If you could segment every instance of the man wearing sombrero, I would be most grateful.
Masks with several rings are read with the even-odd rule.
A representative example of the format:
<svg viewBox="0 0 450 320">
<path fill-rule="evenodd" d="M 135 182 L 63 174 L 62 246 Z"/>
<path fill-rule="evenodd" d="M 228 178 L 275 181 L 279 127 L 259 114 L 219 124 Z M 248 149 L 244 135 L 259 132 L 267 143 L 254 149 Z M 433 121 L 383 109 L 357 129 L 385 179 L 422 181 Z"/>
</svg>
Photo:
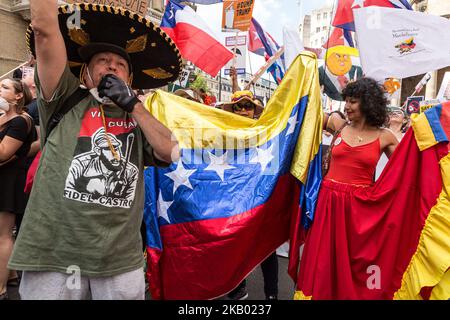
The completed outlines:
<svg viewBox="0 0 450 320">
<path fill-rule="evenodd" d="M 144 299 L 145 286 L 143 268 L 142 242 L 140 232 L 144 204 L 143 165 L 162 165 L 178 160 L 178 143 L 172 140 L 170 131 L 154 118 L 137 98 L 131 89 L 148 89 L 162 86 L 178 77 L 181 61 L 177 48 L 163 31 L 144 18 L 124 9 L 92 4 L 68 5 L 58 8 L 56 0 L 30 0 L 32 23 L 27 33 L 29 48 L 37 60 L 36 85 L 39 93 L 38 103 L 43 135 L 41 143 L 44 147 L 22 226 L 8 268 L 24 271 L 19 292 L 23 299 Z M 74 100 L 75 95 L 80 98 L 49 133 L 49 119 Z M 133 185 L 132 192 L 122 192 L 116 186 Z M 139 174 L 127 174 L 131 169 L 136 170 Z"/>
</svg>

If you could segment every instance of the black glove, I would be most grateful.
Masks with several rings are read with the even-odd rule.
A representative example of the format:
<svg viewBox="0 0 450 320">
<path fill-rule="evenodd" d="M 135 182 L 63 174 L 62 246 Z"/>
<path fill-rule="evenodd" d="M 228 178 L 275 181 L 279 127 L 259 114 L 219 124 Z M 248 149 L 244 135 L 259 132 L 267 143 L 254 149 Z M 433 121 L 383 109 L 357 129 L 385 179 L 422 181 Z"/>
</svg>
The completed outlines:
<svg viewBox="0 0 450 320">
<path fill-rule="evenodd" d="M 100 98 L 106 97 L 108 98 L 125 111 L 129 113 L 133 111 L 135 105 L 141 101 L 136 97 L 136 96 L 131 88 L 123 81 L 116 76 L 111 74 L 106 74 L 102 79 L 98 87 L 98 91 Z"/>
</svg>

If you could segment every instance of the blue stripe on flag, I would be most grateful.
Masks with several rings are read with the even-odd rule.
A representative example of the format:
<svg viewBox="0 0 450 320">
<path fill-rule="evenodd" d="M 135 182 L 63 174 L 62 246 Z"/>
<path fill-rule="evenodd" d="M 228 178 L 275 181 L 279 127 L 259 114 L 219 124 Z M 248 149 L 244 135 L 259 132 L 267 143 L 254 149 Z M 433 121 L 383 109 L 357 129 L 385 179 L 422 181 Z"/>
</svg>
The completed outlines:
<svg viewBox="0 0 450 320">
<path fill-rule="evenodd" d="M 425 111 L 425 114 L 427 118 L 433 133 L 437 142 L 447 142 L 449 141 L 447 136 L 442 126 L 440 119 L 442 111 L 442 104 L 441 104 Z"/>
<path fill-rule="evenodd" d="M 302 121 L 308 101 L 308 97 L 303 97 L 293 109 L 291 118 L 295 117 L 297 123 L 293 131 L 290 125 L 277 136 L 258 150 L 266 153 L 273 146 L 272 154 L 278 154 L 280 163 L 276 164 L 275 160 L 269 162 L 264 172 L 269 174 L 261 175 L 262 165 L 257 163 L 249 163 L 249 159 L 258 154 L 256 148 L 241 150 L 227 158 L 228 165 L 235 167 L 224 171 L 224 182 L 214 170 L 205 170 L 209 165 L 208 152 L 220 156 L 218 150 L 183 150 L 183 159 L 188 163 L 192 160 L 200 160 L 195 162 L 201 164 L 183 164 L 184 170 L 197 170 L 189 176 L 188 183 L 178 186 L 174 193 L 174 181 L 167 174 L 176 170 L 178 164 L 172 164 L 169 168 L 161 169 L 147 168 L 145 177 L 146 185 L 151 184 L 146 190 L 146 215 L 152 215 L 157 216 L 157 202 L 160 191 L 164 203 L 171 203 L 167 210 L 167 218 L 159 217 L 159 225 L 165 225 L 171 223 L 181 223 L 202 220 L 228 217 L 248 211 L 265 203 L 268 199 L 280 176 L 288 174 L 290 169 L 295 147 L 301 128 Z M 245 163 L 241 165 L 239 160 L 245 159 Z M 153 185 L 157 184 L 159 188 L 155 189 Z M 273 169 L 273 173 L 267 171 Z M 276 145 L 280 146 L 278 151 Z M 185 185 L 190 184 L 191 188 Z"/>
</svg>

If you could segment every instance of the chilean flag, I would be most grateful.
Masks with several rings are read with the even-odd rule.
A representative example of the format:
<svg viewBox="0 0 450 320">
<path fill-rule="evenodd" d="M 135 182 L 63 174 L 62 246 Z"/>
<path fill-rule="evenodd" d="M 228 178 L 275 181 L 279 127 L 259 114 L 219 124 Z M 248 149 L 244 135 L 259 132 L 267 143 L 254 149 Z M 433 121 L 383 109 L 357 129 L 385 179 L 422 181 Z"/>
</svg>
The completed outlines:
<svg viewBox="0 0 450 320">
<path fill-rule="evenodd" d="M 172 0 L 168 1 L 161 23 L 161 29 L 165 31 L 178 47 L 183 58 L 189 60 L 202 70 L 214 77 L 217 75 L 220 70 L 227 62 L 233 58 L 233 53 L 212 36 L 213 32 L 208 27 L 204 21 L 198 16 L 192 8 Z"/>
<path fill-rule="evenodd" d="M 373 6 L 386 7 L 413 10 L 407 0 L 339 0 L 335 16 L 332 25 L 347 30 L 355 31 L 353 12 L 352 10 L 358 8 Z"/>
</svg>

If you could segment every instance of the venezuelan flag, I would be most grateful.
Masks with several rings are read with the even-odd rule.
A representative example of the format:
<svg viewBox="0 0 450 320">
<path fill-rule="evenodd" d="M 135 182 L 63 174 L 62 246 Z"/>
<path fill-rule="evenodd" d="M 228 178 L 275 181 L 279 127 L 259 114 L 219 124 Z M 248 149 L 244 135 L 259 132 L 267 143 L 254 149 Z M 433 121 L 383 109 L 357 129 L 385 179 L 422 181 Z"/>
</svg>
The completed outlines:
<svg viewBox="0 0 450 320">
<path fill-rule="evenodd" d="M 441 181 L 442 187 L 436 199 L 436 203 L 429 211 L 421 231 L 417 247 L 403 275 L 400 288 L 395 292 L 394 299 L 418 299 L 445 300 L 450 299 L 450 146 L 449 142 L 450 134 L 450 101 L 430 109 L 421 114 L 413 120 L 414 135 L 420 151 L 433 150 L 438 153 L 440 176 L 436 174 L 436 179 Z"/>
<path fill-rule="evenodd" d="M 166 169 L 148 168 L 145 173 L 146 199 L 144 218 L 147 226 L 147 247 L 148 267 L 147 272 L 153 299 L 212 299 L 225 294 L 234 288 L 260 263 L 289 238 L 291 221 L 301 221 L 299 214 L 299 204 L 309 208 L 309 216 L 303 216 L 306 225 L 310 219 L 320 183 L 320 147 L 322 132 L 322 109 L 316 57 L 310 53 L 302 53 L 294 62 L 258 120 L 249 119 L 183 99 L 159 90 L 146 101 L 146 107 L 158 120 L 171 129 L 179 142 L 182 156 L 178 163 L 173 163 Z"/>
<path fill-rule="evenodd" d="M 360 188 L 348 194 L 349 200 L 347 209 L 344 213 L 337 209 L 333 216 L 326 216 L 319 205 L 312 229 L 306 241 L 297 282 L 296 299 L 450 299 L 450 158 L 448 141 L 450 130 L 450 103 L 446 103 L 428 110 L 413 120 L 412 127 L 407 133 L 397 148 L 379 179 L 372 187 Z M 331 232 L 321 231 L 329 219 L 340 226 Z"/>
</svg>

